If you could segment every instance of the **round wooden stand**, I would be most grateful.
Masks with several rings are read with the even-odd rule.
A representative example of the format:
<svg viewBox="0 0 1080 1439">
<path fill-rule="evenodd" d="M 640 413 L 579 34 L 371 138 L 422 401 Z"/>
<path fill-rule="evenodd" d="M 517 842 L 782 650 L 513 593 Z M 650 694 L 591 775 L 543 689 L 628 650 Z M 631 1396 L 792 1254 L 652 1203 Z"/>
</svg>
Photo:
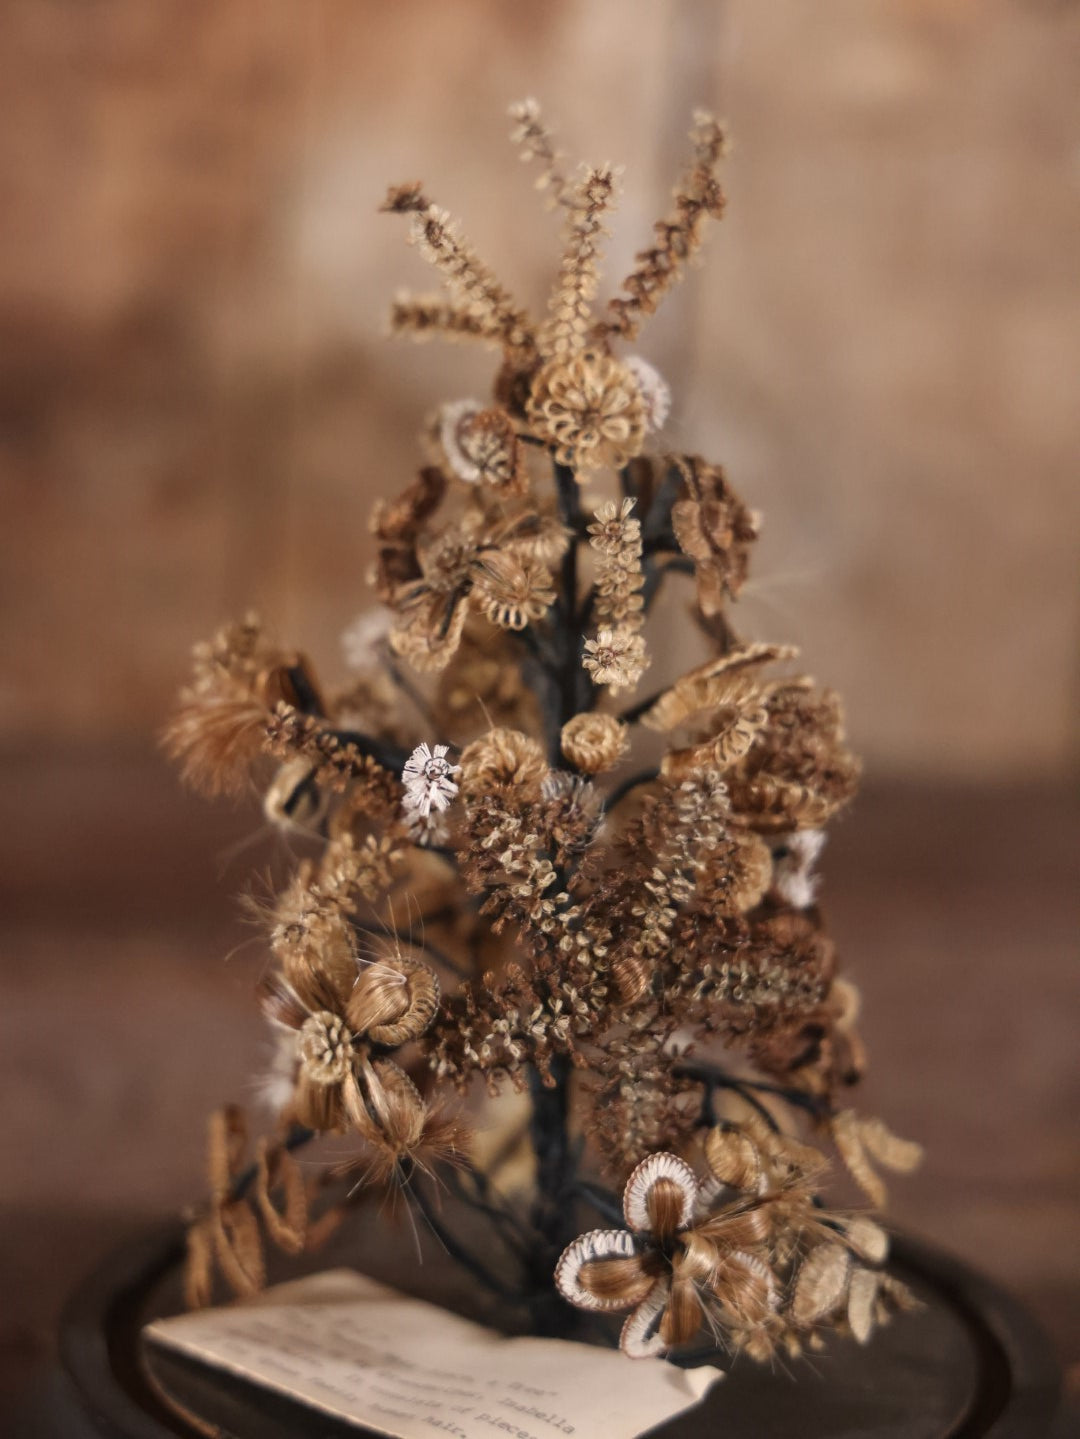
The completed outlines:
<svg viewBox="0 0 1080 1439">
<path fill-rule="evenodd" d="M 965 1265 L 907 1238 L 894 1239 L 892 1269 L 916 1289 L 926 1308 L 898 1316 L 865 1347 L 839 1340 L 810 1360 L 775 1372 L 741 1360 L 697 1409 L 652 1432 L 652 1439 L 839 1439 L 1033 1439 L 1050 1434 L 1058 1404 L 1058 1375 L 1047 1342 L 1035 1324 L 1014 1301 Z M 163 1439 L 170 1435 L 218 1435 L 225 1439 L 353 1439 L 364 1432 L 141 1341 L 141 1327 L 148 1319 L 177 1310 L 181 1235 L 175 1229 L 124 1248 L 99 1268 L 74 1295 L 61 1322 L 60 1363 L 23 1433 L 36 1439 Z M 421 1277 L 424 1296 L 460 1309 L 449 1267 L 429 1264 L 407 1284 L 384 1256 L 351 1253 L 354 1266 L 415 1293 Z"/>
</svg>

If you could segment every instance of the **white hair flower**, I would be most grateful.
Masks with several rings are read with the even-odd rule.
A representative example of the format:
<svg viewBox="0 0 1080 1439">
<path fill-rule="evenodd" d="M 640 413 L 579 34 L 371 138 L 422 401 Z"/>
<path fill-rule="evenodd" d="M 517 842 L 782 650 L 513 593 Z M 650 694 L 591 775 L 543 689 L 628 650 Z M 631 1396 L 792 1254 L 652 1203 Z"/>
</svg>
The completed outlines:
<svg viewBox="0 0 1080 1439">
<path fill-rule="evenodd" d="M 647 431 L 654 432 L 662 429 L 669 415 L 671 406 L 671 393 L 667 384 L 657 369 L 637 354 L 623 359 L 624 367 L 629 370 L 637 384 L 644 407 Z"/>
<path fill-rule="evenodd" d="M 350 669 L 362 670 L 370 665 L 377 656 L 378 647 L 387 639 L 391 626 L 392 612 L 383 606 L 377 606 L 365 610 L 354 618 L 342 633 L 341 640 L 345 662 Z"/>
<path fill-rule="evenodd" d="M 773 845 L 773 888 L 782 900 L 796 909 L 805 909 L 814 903 L 820 878 L 815 874 L 815 865 L 826 840 L 825 833 L 817 828 L 794 832 Z"/>
<path fill-rule="evenodd" d="M 403 767 L 402 780 L 405 788 L 404 805 L 407 812 L 427 818 L 433 809 L 445 811 L 459 791 L 459 785 L 450 777 L 460 771 L 460 766 L 452 764 L 446 759 L 450 746 L 436 743 L 433 750 L 424 742 L 416 747 Z"/>
</svg>

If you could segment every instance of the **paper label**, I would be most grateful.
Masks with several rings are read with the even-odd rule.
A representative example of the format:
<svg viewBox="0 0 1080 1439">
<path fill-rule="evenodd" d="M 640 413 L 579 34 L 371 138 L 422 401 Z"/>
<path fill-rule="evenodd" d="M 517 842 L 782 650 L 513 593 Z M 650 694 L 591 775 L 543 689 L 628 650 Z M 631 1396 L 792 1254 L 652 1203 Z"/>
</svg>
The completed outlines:
<svg viewBox="0 0 1080 1439">
<path fill-rule="evenodd" d="M 619 1352 L 555 1339 L 509 1338 L 343 1268 L 278 1286 L 252 1301 L 156 1321 L 143 1332 L 154 1341 L 394 1439 L 550 1439 L 559 1435 L 632 1439 L 697 1403 L 722 1373 L 710 1367 L 684 1371 L 657 1360 L 631 1360 Z"/>
</svg>

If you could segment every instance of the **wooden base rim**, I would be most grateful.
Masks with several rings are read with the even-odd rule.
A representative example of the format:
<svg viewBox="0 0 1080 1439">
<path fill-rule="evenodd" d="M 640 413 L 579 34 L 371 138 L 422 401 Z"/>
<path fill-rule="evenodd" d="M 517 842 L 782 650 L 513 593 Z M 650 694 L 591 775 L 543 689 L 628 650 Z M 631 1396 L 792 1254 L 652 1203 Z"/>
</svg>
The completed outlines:
<svg viewBox="0 0 1080 1439">
<path fill-rule="evenodd" d="M 851 1439 L 1035 1439 L 1049 1435 L 1059 1403 L 1060 1379 L 1047 1339 L 1026 1311 L 996 1285 L 961 1262 L 912 1238 L 895 1236 L 889 1268 L 918 1289 L 927 1306 L 922 1313 L 900 1317 L 864 1350 L 847 1340 L 827 1355 L 821 1371 L 800 1367 L 795 1375 L 773 1374 L 739 1361 L 699 1408 L 653 1432 L 653 1439 L 688 1439 L 722 1432 L 727 1439 L 807 1439 L 842 1432 Z M 287 1436 L 354 1436 L 366 1432 L 322 1417 L 241 1382 L 157 1351 L 149 1364 L 139 1342 L 142 1323 L 164 1308 L 173 1308 L 183 1250 L 182 1230 L 172 1227 L 146 1236 L 111 1255 L 72 1295 L 60 1324 L 60 1365 L 49 1390 L 50 1421 L 39 1418 L 34 1434 L 117 1439 L 163 1439 L 167 1436 L 217 1435 L 224 1439 L 283 1439 Z M 163 1287 L 174 1297 L 161 1305 Z"/>
</svg>

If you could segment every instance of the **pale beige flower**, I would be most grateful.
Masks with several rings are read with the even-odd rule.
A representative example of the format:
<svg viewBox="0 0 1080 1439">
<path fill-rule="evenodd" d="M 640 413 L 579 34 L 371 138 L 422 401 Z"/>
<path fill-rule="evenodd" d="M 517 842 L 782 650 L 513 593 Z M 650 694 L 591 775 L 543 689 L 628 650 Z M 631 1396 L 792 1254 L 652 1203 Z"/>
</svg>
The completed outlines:
<svg viewBox="0 0 1080 1439">
<path fill-rule="evenodd" d="M 645 409 L 637 383 L 630 371 L 613 358 L 593 349 L 569 357 L 558 359 L 544 366 L 533 379 L 527 410 L 529 422 L 536 436 L 552 446 L 560 463 L 579 469 L 622 466 L 641 451 L 645 433 Z"/>
<path fill-rule="evenodd" d="M 583 666 L 590 674 L 594 684 L 607 686 L 614 691 L 635 686 L 647 665 L 647 659 L 644 640 L 640 634 L 624 628 L 614 630 L 605 627 L 599 631 L 594 639 L 586 640 L 584 647 Z"/>
<path fill-rule="evenodd" d="M 636 551 L 639 557 L 641 537 L 640 521 L 632 517 L 635 502 L 631 497 L 618 501 L 606 501 L 596 511 L 593 520 L 588 527 L 591 547 L 598 555 L 610 558 L 620 557 L 628 550 Z"/>
</svg>

